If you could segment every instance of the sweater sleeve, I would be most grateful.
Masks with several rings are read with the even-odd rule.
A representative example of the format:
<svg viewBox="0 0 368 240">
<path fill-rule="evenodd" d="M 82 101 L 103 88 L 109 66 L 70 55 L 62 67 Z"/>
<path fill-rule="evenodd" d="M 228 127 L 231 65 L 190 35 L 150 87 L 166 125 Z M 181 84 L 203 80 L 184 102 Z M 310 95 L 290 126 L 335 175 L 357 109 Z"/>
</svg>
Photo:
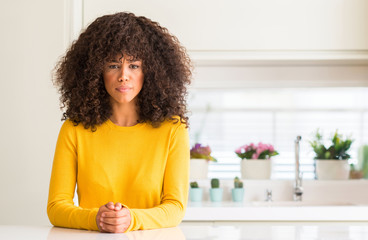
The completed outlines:
<svg viewBox="0 0 368 240">
<path fill-rule="evenodd" d="M 129 209 L 131 214 L 131 223 L 127 231 L 172 227 L 177 226 L 181 221 L 184 216 L 188 199 L 189 183 L 189 167 L 190 151 L 188 130 L 185 128 L 185 124 L 181 124 L 177 127 L 170 140 L 169 152 L 164 175 L 163 186 L 163 191 L 161 199 L 161 204 L 152 208 L 146 209 Z"/>
<path fill-rule="evenodd" d="M 67 120 L 62 126 L 57 141 L 51 175 L 47 208 L 47 212 L 50 222 L 55 226 L 71 228 L 94 230 L 98 230 L 96 220 L 96 216 L 99 208 L 87 209 L 75 206 L 73 200 L 75 190 L 77 174 L 77 153 L 75 127 L 71 121 Z"/>
</svg>

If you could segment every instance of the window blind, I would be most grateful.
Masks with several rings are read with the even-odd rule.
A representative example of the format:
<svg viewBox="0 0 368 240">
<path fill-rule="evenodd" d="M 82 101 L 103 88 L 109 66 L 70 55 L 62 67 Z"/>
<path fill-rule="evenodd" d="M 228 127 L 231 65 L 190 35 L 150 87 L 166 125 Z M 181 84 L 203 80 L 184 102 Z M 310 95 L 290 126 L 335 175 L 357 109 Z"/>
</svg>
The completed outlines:
<svg viewBox="0 0 368 240">
<path fill-rule="evenodd" d="M 211 163 L 209 167 L 209 178 L 214 177 L 228 179 L 240 175 L 240 160 L 234 152 L 236 148 L 245 144 L 262 142 L 274 145 L 279 154 L 273 158 L 274 165 L 272 178 L 279 179 L 289 179 L 294 177 L 295 146 L 294 141 L 299 134 L 303 137 L 300 146 L 301 169 L 306 180 L 315 178 L 313 153 L 308 141 L 312 139 L 314 131 L 319 128 L 326 140 L 337 130 L 342 134 L 350 136 L 354 139 L 350 152 L 352 159 L 348 162 L 357 163 L 357 150 L 360 145 L 368 143 L 368 101 L 364 101 L 368 95 L 368 88 L 352 87 L 354 88 L 284 88 L 276 89 L 272 88 L 226 89 L 191 89 L 188 101 L 191 113 L 190 120 L 190 138 L 192 146 L 196 141 L 210 146 L 214 156 L 218 159 L 218 163 Z"/>
</svg>

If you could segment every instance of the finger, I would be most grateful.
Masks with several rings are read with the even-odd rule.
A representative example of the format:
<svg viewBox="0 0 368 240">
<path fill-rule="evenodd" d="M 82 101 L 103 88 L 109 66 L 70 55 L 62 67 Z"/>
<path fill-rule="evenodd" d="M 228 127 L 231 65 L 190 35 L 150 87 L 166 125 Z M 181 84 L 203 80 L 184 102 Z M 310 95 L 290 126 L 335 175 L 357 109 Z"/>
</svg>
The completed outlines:
<svg viewBox="0 0 368 240">
<path fill-rule="evenodd" d="M 112 225 L 104 223 L 101 222 L 101 228 L 105 231 L 113 233 L 122 233 L 126 231 L 126 230 L 129 226 L 126 224 L 116 225 Z"/>
<path fill-rule="evenodd" d="M 124 206 L 121 210 L 117 211 L 107 211 L 102 213 L 101 216 L 104 217 L 125 217 L 130 216 L 130 214 L 126 207 L 125 209 Z"/>
<path fill-rule="evenodd" d="M 105 207 L 111 210 L 114 210 L 114 203 L 112 202 L 107 202 L 109 203 L 105 204 Z"/>
<path fill-rule="evenodd" d="M 121 211 L 122 205 L 122 204 L 118 202 L 118 203 L 115 204 L 115 210 L 119 211 L 120 209 Z"/>
<path fill-rule="evenodd" d="M 98 226 L 99 232 L 103 233 L 107 233 L 109 231 L 104 230 L 101 225 L 100 223 Z"/>
<path fill-rule="evenodd" d="M 125 217 L 129 219 L 131 219 L 131 217 L 130 212 L 128 208 L 123 207 L 121 211 L 120 209 L 121 214 Z"/>
<path fill-rule="evenodd" d="M 124 233 L 127 229 L 129 226 L 128 224 L 116 225 L 103 224 L 103 227 L 104 231 L 114 233 Z"/>
<path fill-rule="evenodd" d="M 99 217 L 97 216 L 96 222 L 97 224 L 98 230 L 103 233 L 104 233 L 108 232 L 104 230 L 103 229 L 101 225 L 101 221 Z"/>
<path fill-rule="evenodd" d="M 100 222 L 101 222 L 112 225 L 120 225 L 127 222 L 129 220 L 125 217 L 102 217 L 100 218 Z"/>
</svg>

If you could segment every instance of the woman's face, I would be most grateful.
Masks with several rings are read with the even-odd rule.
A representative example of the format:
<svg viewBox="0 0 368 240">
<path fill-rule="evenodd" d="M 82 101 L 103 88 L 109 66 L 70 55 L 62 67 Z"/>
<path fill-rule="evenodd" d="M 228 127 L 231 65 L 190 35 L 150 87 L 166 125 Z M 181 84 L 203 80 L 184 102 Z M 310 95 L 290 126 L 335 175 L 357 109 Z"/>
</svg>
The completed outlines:
<svg viewBox="0 0 368 240">
<path fill-rule="evenodd" d="M 112 104 L 134 104 L 137 96 L 141 90 L 143 85 L 144 77 L 142 69 L 142 61 L 133 59 L 132 57 L 119 55 L 115 59 L 111 59 L 104 67 L 103 76 L 105 87 L 111 98 Z"/>
</svg>

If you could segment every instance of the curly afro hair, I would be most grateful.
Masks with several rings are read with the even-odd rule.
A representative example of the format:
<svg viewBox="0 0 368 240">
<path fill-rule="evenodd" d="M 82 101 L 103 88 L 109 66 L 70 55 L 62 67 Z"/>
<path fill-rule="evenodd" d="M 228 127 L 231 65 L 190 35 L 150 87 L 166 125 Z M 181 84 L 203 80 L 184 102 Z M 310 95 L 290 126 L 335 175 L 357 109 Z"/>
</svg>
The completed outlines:
<svg viewBox="0 0 368 240">
<path fill-rule="evenodd" d="M 133 13 L 121 12 L 116 14 L 106 15 L 98 18 L 90 24 L 87 28 L 71 46 L 55 67 L 54 82 L 60 93 L 61 109 L 66 108 L 62 120 L 70 119 L 77 126 L 80 122 L 87 129 L 96 130 L 96 126 L 105 122 L 112 114 L 109 97 L 104 85 L 103 74 L 104 65 L 113 57 L 120 53 L 142 60 L 142 69 L 144 76 L 143 86 L 137 97 L 137 106 L 139 118 L 139 122 L 148 122 L 154 127 L 159 127 L 164 120 L 180 121 L 189 127 L 186 105 L 187 87 L 191 81 L 191 75 L 192 65 L 184 47 L 180 45 L 178 39 L 165 28 L 145 17 L 137 17 Z"/>
</svg>

